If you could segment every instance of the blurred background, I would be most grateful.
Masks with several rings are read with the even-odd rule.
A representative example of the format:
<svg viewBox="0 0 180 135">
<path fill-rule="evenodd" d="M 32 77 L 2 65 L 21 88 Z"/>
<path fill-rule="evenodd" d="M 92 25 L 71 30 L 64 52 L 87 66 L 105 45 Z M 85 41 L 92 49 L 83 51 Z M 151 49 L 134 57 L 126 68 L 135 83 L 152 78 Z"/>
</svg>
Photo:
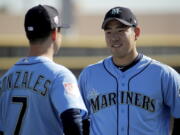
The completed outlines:
<svg viewBox="0 0 180 135">
<path fill-rule="evenodd" d="M 138 51 L 171 66 L 180 73 L 180 1 L 178 0 L 104 0 L 34 0 L 0 0 L 0 76 L 16 62 L 19 58 L 27 55 L 28 51 L 28 42 L 25 35 L 24 28 L 24 16 L 27 10 L 33 6 L 40 4 L 48 4 L 57 8 L 63 17 L 63 22 L 71 26 L 68 30 L 64 30 L 63 33 L 64 37 L 61 49 L 55 58 L 56 62 L 65 66 L 72 70 L 77 77 L 83 68 L 90 64 L 95 63 L 111 54 L 106 48 L 103 30 L 100 28 L 105 14 L 110 8 L 117 6 L 123 6 L 131 8 L 138 18 L 140 27 L 142 28 L 142 33 L 137 43 Z"/>
</svg>

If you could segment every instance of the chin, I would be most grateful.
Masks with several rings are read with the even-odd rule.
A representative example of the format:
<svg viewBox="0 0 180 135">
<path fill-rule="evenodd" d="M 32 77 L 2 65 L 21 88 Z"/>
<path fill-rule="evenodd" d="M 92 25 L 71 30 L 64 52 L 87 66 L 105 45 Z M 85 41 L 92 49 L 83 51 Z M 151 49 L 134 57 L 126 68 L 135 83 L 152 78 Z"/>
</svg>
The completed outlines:
<svg viewBox="0 0 180 135">
<path fill-rule="evenodd" d="M 115 57 L 121 59 L 127 56 L 125 53 L 113 53 L 113 57 Z"/>
</svg>

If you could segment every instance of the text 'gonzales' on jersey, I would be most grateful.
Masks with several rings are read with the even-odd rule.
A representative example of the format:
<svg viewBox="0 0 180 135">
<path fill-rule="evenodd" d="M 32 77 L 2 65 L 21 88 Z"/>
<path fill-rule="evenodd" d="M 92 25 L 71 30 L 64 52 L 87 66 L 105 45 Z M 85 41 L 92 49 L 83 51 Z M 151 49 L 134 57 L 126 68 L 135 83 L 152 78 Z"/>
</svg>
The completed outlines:
<svg viewBox="0 0 180 135">
<path fill-rule="evenodd" d="M 43 96 L 45 96 L 48 90 L 49 90 L 52 83 L 52 81 L 50 80 L 42 74 L 35 74 L 35 72 L 26 70 L 21 70 L 19 71 L 15 71 L 9 74 L 2 79 L 2 81 L 0 81 L 0 89 L 3 90 L 8 90 L 21 89 L 30 90 L 39 94 Z"/>
</svg>

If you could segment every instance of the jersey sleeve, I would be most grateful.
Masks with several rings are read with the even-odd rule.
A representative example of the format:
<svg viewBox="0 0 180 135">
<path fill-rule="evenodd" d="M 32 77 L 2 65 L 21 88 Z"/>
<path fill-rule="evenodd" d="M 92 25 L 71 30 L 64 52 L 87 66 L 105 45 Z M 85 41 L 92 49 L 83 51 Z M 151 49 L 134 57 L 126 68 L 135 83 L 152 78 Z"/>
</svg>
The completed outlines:
<svg viewBox="0 0 180 135">
<path fill-rule="evenodd" d="M 86 71 L 84 69 L 82 73 L 81 71 L 80 77 L 79 75 L 78 82 L 79 88 L 81 92 L 82 97 L 86 106 L 88 110 L 89 113 L 90 111 L 90 107 L 87 97 L 88 97 L 87 94 L 87 76 L 88 76 Z"/>
<path fill-rule="evenodd" d="M 77 81 L 74 75 L 70 72 L 66 72 L 58 76 L 57 77 L 54 82 L 50 96 L 52 103 L 54 106 L 56 110 L 59 114 L 59 115 L 66 110 L 75 108 L 78 109 L 82 110 L 83 114 L 86 114 L 87 111 L 85 106 L 81 95 L 78 86 Z"/>
<path fill-rule="evenodd" d="M 2 124 L 2 83 L 0 78 L 0 111 L 1 109 L 0 114 L 0 131 L 3 131 Z"/>
<path fill-rule="evenodd" d="M 0 131 L 3 131 L 3 124 L 2 126 L 3 120 L 3 116 L 2 111 L 0 111 Z M 3 110 L 2 109 L 2 94 L 0 94 L 0 110 Z"/>
<path fill-rule="evenodd" d="M 174 118 L 180 118 L 180 75 L 174 70 L 170 68 L 170 72 L 166 73 L 163 77 L 163 90 L 165 90 L 165 96 L 164 100 L 166 105 L 169 106 L 171 113 Z"/>
</svg>

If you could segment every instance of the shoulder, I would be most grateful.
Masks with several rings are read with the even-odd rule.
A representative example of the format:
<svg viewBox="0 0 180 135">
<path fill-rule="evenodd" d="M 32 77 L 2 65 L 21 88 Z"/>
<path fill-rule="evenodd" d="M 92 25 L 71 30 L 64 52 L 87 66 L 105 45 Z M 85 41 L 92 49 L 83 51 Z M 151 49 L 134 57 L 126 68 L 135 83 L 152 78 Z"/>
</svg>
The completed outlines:
<svg viewBox="0 0 180 135">
<path fill-rule="evenodd" d="M 73 74 L 71 70 L 66 67 L 62 65 L 60 65 L 56 63 L 54 63 L 54 67 L 53 70 L 59 79 L 60 78 L 71 78 L 75 79 L 75 75 Z"/>
<path fill-rule="evenodd" d="M 166 64 L 161 62 L 154 59 L 151 59 L 150 67 L 155 70 L 156 70 L 161 73 L 165 75 L 166 75 L 170 76 L 168 75 L 173 76 L 175 75 L 175 76 L 179 75 L 177 71 L 170 66 Z M 149 57 L 145 56 L 144 59 L 149 59 Z"/>
<path fill-rule="evenodd" d="M 87 66 L 84 70 L 89 70 L 100 69 L 104 68 L 105 61 L 106 62 L 112 62 L 112 56 L 108 56 L 110 57 L 106 57 L 106 58 L 99 61 L 93 64 Z"/>
<path fill-rule="evenodd" d="M 72 72 L 70 71 L 71 70 L 66 67 L 62 65 L 55 63 L 56 66 L 55 69 L 58 73 L 67 74 L 72 74 Z"/>
<path fill-rule="evenodd" d="M 104 61 L 108 58 L 101 60 L 93 64 L 91 64 L 86 67 L 82 70 L 81 74 L 88 73 L 96 72 L 103 69 L 104 67 Z"/>
<path fill-rule="evenodd" d="M 89 65 L 83 69 L 79 76 L 79 80 L 93 79 L 93 81 L 95 77 L 96 78 L 100 76 L 104 76 L 104 72 L 105 74 L 106 72 L 105 64 L 110 63 L 111 63 L 110 60 L 111 62 L 111 57 L 107 57 L 107 58 L 101 60 L 94 64 Z"/>
</svg>

